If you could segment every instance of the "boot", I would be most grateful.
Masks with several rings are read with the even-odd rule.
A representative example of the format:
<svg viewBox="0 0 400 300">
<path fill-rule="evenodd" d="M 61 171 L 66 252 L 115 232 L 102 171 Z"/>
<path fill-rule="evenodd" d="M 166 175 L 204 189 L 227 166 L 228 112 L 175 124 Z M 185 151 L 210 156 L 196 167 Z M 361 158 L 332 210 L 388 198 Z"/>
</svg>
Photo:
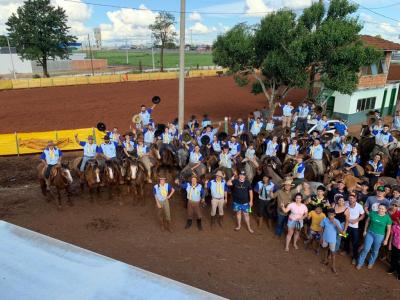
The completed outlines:
<svg viewBox="0 0 400 300">
<path fill-rule="evenodd" d="M 257 227 L 260 228 L 262 224 L 263 218 L 264 217 L 257 217 Z"/>
<path fill-rule="evenodd" d="M 221 228 L 223 228 L 223 218 L 224 216 L 223 215 L 219 215 L 218 218 L 218 223 Z"/>
<path fill-rule="evenodd" d="M 198 230 L 201 230 L 199 231 L 203 230 L 202 226 L 201 219 L 197 219 L 197 224 Z"/>
<path fill-rule="evenodd" d="M 166 225 L 166 228 L 168 232 L 172 233 L 173 231 L 171 225 L 171 221 L 165 221 Z"/>
<path fill-rule="evenodd" d="M 186 224 L 185 229 L 187 229 L 191 227 L 192 223 L 192 219 L 188 219 Z"/>
<path fill-rule="evenodd" d="M 214 226 L 215 222 L 215 216 L 211 216 L 211 228 Z"/>
</svg>

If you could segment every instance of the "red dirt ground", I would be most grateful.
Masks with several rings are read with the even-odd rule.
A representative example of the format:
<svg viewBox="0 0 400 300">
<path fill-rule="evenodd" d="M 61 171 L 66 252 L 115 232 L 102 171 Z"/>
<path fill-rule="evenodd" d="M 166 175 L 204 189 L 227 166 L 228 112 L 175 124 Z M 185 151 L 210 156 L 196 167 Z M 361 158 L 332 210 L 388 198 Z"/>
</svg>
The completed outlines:
<svg viewBox="0 0 400 300">
<path fill-rule="evenodd" d="M 209 208 L 203 209 L 205 231 L 198 232 L 196 227 L 184 231 L 185 211 L 180 195 L 174 196 L 172 202 L 172 215 L 175 232 L 171 234 L 160 232 L 156 222 L 155 209 L 149 186 L 146 186 L 146 206 L 132 206 L 131 199 L 123 188 L 121 197 L 115 196 L 114 201 L 107 201 L 104 191 L 95 204 L 89 203 L 87 193 L 81 196 L 76 181 L 73 187 L 75 207 L 67 207 L 61 212 L 57 211 L 54 202 L 46 203 L 35 179 L 35 170 L 38 160 L 38 155 L 17 157 L 0 157 L 0 219 L 25 227 L 103 254 L 145 269 L 232 299 L 344 299 L 398 299 L 399 285 L 391 276 L 385 274 L 385 265 L 379 261 L 373 270 L 356 271 L 350 263 L 350 257 L 338 257 L 338 276 L 333 275 L 328 268 L 320 264 L 320 258 L 311 252 L 302 249 L 288 253 L 283 252 L 283 240 L 274 240 L 272 232 L 264 227 L 251 236 L 247 231 L 233 232 L 234 224 L 231 208 L 227 209 L 225 228 L 211 231 L 209 227 Z M 161 81 L 7 91 L 0 92 L 0 132 L 66 129 L 94 126 L 100 119 L 108 124 L 126 128 L 131 116 L 143 102 L 148 103 L 153 95 L 161 95 L 162 102 L 155 112 L 155 119 L 163 122 L 173 119 L 176 115 L 178 84 L 176 80 Z M 231 78 L 187 79 L 186 86 L 187 115 L 207 112 L 215 119 L 221 119 L 224 115 L 243 116 L 256 107 L 264 106 L 263 96 L 252 96 L 247 89 L 236 87 Z M 288 96 L 294 100 L 303 99 L 305 92 L 295 91 Z M 77 153 L 66 153 L 66 159 L 70 161 Z"/>
<path fill-rule="evenodd" d="M 109 128 L 117 126 L 123 131 L 128 128 L 132 115 L 138 113 L 141 104 L 151 105 L 151 98 L 155 95 L 159 95 L 163 101 L 155 110 L 153 116 L 157 122 L 168 122 L 177 117 L 178 101 L 178 80 L 161 80 L 153 81 L 90 85 L 27 89 L 23 90 L 8 90 L 0 92 L 0 133 L 25 132 L 67 129 L 92 127 L 102 120 Z M 242 88 L 237 86 L 231 77 L 210 77 L 206 78 L 195 78 L 186 80 L 185 85 L 186 94 L 185 101 L 185 117 L 195 114 L 200 118 L 204 113 L 208 113 L 213 120 L 222 120 L 225 116 L 240 117 L 246 117 L 249 112 L 264 106 L 265 102 L 263 95 L 254 95 L 249 92 L 249 87 Z M 305 92 L 301 90 L 294 90 L 287 97 L 296 100 L 305 98 Z"/>
<path fill-rule="evenodd" d="M 104 191 L 95 204 L 89 203 L 87 192 L 81 196 L 76 180 L 73 187 L 75 207 L 65 206 L 64 211 L 57 211 L 54 201 L 47 203 L 41 193 L 35 178 L 35 168 L 39 156 L 24 156 L 22 157 L 4 157 L 0 159 L 0 219 L 13 223 L 148 270 L 214 293 L 233 299 L 398 299 L 399 283 L 385 272 L 387 267 L 379 261 L 373 269 L 357 271 L 350 263 L 350 257 L 338 256 L 338 275 L 334 276 L 328 268 L 320 263 L 320 257 L 302 247 L 296 252 L 292 247 L 289 254 L 283 251 L 285 241 L 275 239 L 272 232 L 264 226 L 253 235 L 244 230 L 235 233 L 231 208 L 227 209 L 224 229 L 217 228 L 212 231 L 209 226 L 209 207 L 203 209 L 204 231 L 199 233 L 196 227 L 184 230 L 185 212 L 181 196 L 177 193 L 172 200 L 172 214 L 174 233 L 161 233 L 157 224 L 155 206 L 150 193 L 150 186 L 146 187 L 146 206 L 133 206 L 124 186 L 121 197 L 115 196 L 113 201 L 109 202 Z M 67 159 L 74 157 L 77 153 L 67 153 Z"/>
</svg>

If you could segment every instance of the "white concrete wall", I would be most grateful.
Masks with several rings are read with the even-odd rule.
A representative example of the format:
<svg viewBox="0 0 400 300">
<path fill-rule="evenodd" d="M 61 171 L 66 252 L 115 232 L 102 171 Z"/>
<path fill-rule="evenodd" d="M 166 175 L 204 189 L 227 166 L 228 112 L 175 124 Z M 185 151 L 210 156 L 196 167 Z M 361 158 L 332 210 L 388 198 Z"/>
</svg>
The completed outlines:
<svg viewBox="0 0 400 300">
<path fill-rule="evenodd" d="M 346 114 L 350 113 L 349 112 L 351 100 L 351 96 L 350 95 L 342 94 L 338 92 L 334 92 L 333 97 L 334 95 L 335 99 L 334 112 Z"/>
<path fill-rule="evenodd" d="M 16 74 L 17 73 L 32 73 L 32 69 L 31 62 L 30 60 L 25 60 L 23 61 L 18 55 L 14 53 L 12 56 L 13 61 Z M 12 74 L 13 72 L 10 54 L 0 54 L 0 75 Z"/>
<path fill-rule="evenodd" d="M 352 94 L 351 99 L 351 101 L 349 113 L 350 114 L 356 113 L 357 105 L 358 100 L 364 98 L 376 97 L 375 106 L 375 107 L 371 109 L 379 109 L 381 108 L 385 87 L 381 87 L 381 88 L 368 89 L 364 89 L 358 90 Z"/>
</svg>

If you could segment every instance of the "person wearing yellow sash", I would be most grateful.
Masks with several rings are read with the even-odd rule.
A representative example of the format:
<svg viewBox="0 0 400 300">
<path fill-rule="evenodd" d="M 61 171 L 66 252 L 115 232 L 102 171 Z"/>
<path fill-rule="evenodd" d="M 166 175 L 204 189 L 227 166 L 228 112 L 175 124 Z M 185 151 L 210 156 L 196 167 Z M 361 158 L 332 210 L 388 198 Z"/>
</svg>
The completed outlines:
<svg viewBox="0 0 400 300">
<path fill-rule="evenodd" d="M 205 181 L 205 185 L 209 191 L 210 189 L 212 199 L 211 202 L 211 228 L 215 224 L 216 212 L 218 207 L 219 216 L 218 214 L 218 223 L 221 228 L 223 225 L 223 216 L 224 214 L 223 209 L 227 202 L 227 187 L 226 183 L 223 179 L 225 176 L 222 171 L 218 170 L 215 174 L 216 178 L 210 181 Z"/>
<path fill-rule="evenodd" d="M 304 178 L 305 166 L 303 162 L 303 156 L 302 154 L 298 154 L 296 157 L 296 164 L 293 170 L 293 178 L 295 186 L 296 186 L 304 182 Z"/>
<path fill-rule="evenodd" d="M 56 147 L 55 146 L 53 141 L 49 141 L 48 143 L 48 147 L 44 149 L 43 153 L 41 154 L 40 158 L 45 165 L 45 177 L 46 187 L 48 191 L 50 188 L 50 179 L 51 169 L 56 165 L 61 165 L 61 162 L 62 154 L 61 150 Z"/>
<path fill-rule="evenodd" d="M 200 203 L 205 203 L 204 196 L 204 190 L 202 185 L 198 183 L 196 175 L 191 175 L 191 182 L 183 182 L 180 187 L 186 191 L 188 203 L 187 201 L 187 213 L 188 217 L 187 222 L 185 228 L 186 229 L 190 228 L 192 224 L 194 215 L 196 215 L 197 219 L 197 224 L 198 230 L 202 230 L 202 222 L 201 218 L 202 218 Z"/>
<path fill-rule="evenodd" d="M 171 216 L 170 211 L 169 200 L 175 192 L 174 188 L 168 183 L 166 181 L 166 177 L 160 175 L 159 180 L 159 184 L 154 185 L 153 189 L 153 193 L 155 198 L 160 223 L 160 227 L 161 231 L 167 230 L 172 233 L 171 222 Z"/>
</svg>

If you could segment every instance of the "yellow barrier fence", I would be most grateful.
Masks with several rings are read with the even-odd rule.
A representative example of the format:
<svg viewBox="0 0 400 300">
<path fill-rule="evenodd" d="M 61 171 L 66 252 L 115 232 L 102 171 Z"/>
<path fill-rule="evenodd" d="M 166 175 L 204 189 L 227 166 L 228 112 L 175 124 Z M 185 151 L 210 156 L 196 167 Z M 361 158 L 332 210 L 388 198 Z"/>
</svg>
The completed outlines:
<svg viewBox="0 0 400 300">
<path fill-rule="evenodd" d="M 179 77 L 179 73 L 175 72 L 158 72 L 154 73 L 127 74 L 109 75 L 84 76 L 76 77 L 61 77 L 47 78 L 25 79 L 0 80 L 0 90 L 11 89 L 20 89 L 44 87 L 50 87 L 74 85 L 90 84 L 111 83 L 131 81 L 163 80 L 172 79 L 176 79 Z M 226 69 L 217 70 L 191 70 L 186 73 L 186 78 L 207 77 L 216 76 L 226 72 Z"/>
<path fill-rule="evenodd" d="M 49 140 L 53 140 L 56 145 L 62 150 L 77 150 L 82 148 L 75 140 L 75 134 L 78 134 L 79 139 L 83 141 L 87 140 L 88 135 L 93 135 L 98 145 L 103 141 L 104 133 L 94 128 L 85 128 L 83 129 L 67 130 L 40 132 L 5 134 L 0 134 L 0 155 L 4 156 L 7 155 L 15 155 L 26 154 L 41 153 L 46 146 Z"/>
</svg>

